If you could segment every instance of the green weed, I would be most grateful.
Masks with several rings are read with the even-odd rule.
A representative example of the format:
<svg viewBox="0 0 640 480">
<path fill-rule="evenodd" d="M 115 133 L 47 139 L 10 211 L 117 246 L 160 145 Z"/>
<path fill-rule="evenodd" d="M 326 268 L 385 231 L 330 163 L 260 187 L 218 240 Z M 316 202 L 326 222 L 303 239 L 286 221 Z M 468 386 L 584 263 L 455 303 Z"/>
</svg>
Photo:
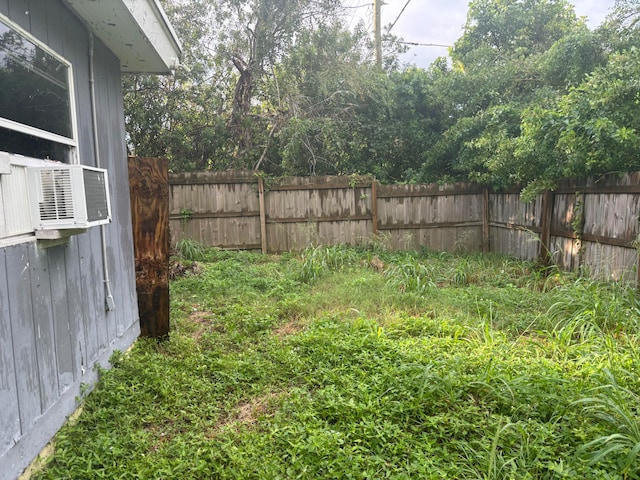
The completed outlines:
<svg viewBox="0 0 640 480">
<path fill-rule="evenodd" d="M 436 286 L 435 268 L 417 258 L 407 257 L 402 263 L 394 265 L 388 269 L 385 273 L 388 285 L 400 291 L 420 295 L 425 295 L 428 291 Z"/>
<path fill-rule="evenodd" d="M 357 263 L 357 255 L 353 248 L 341 245 L 335 246 L 321 246 L 309 246 L 302 252 L 302 264 L 299 277 L 301 281 L 311 284 L 315 282 L 325 274 L 332 271 L 339 271 L 352 266 Z"/>
<path fill-rule="evenodd" d="M 581 277 L 573 282 L 558 286 L 551 292 L 554 302 L 549 309 L 548 316 L 550 323 L 550 327 L 558 330 L 569 329 L 576 338 L 584 339 L 596 332 L 613 332 L 618 331 L 637 332 L 640 318 L 640 300 L 635 289 L 631 286 L 620 283 L 605 283 Z"/>
<path fill-rule="evenodd" d="M 575 405 L 581 406 L 584 414 L 602 423 L 606 432 L 586 444 L 579 449 L 586 457 L 591 464 L 609 461 L 624 478 L 638 478 L 640 474 L 640 395 L 620 385 L 612 372 L 606 371 L 606 384 L 596 387 L 590 391 L 590 395 L 575 402 Z"/>
<path fill-rule="evenodd" d="M 180 257 L 186 260 L 193 261 L 200 261 L 204 260 L 205 248 L 202 243 L 197 241 L 190 238 L 185 238 L 178 241 L 175 246 L 175 253 Z"/>
</svg>

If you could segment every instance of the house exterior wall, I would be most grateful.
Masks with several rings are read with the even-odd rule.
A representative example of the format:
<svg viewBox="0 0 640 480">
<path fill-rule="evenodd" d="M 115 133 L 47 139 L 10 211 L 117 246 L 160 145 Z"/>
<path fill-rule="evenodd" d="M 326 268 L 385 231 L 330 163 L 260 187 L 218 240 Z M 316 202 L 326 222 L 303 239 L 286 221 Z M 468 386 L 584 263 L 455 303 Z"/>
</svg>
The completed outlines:
<svg viewBox="0 0 640 480">
<path fill-rule="evenodd" d="M 0 480 L 16 478 L 46 444 L 77 406 L 77 398 L 82 395 L 81 386 L 94 383 L 97 377 L 96 364 L 105 365 L 114 350 L 126 350 L 139 335 L 139 329 L 124 130 L 120 62 L 102 43 L 95 41 L 95 84 L 101 166 L 108 169 L 113 220 L 106 228 L 108 265 L 115 310 L 106 311 L 100 227 L 91 228 L 86 233 L 71 237 L 67 244 L 45 248 L 41 241 L 32 241 L 0 249 Z M 72 63 L 78 124 L 78 151 L 81 164 L 95 166 L 90 100 L 89 73 L 89 36 L 85 27 L 60 0 L 0 0 L 0 12 Z"/>
</svg>

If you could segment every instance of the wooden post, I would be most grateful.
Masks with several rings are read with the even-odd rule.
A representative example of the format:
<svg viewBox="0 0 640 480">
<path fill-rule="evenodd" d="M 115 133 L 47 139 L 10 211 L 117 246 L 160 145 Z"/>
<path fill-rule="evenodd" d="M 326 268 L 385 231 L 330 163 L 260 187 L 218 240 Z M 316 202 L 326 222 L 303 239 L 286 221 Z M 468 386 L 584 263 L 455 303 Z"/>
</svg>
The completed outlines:
<svg viewBox="0 0 640 480">
<path fill-rule="evenodd" d="M 258 180 L 259 202 L 260 214 L 261 242 L 262 253 L 267 255 L 267 240 L 266 223 L 265 200 L 264 179 L 260 176 Z"/>
<path fill-rule="evenodd" d="M 549 265 L 551 258 L 550 248 L 551 236 L 551 228 L 555 194 L 550 190 L 546 190 L 542 200 L 541 225 L 540 247 L 539 254 L 539 262 L 544 265 Z"/>
<path fill-rule="evenodd" d="M 483 190 L 483 214 L 482 251 L 485 255 L 490 252 L 490 212 L 489 195 L 489 191 L 486 187 Z"/>
<path fill-rule="evenodd" d="M 371 208 L 372 214 L 372 233 L 374 236 L 378 234 L 378 221 L 377 198 L 377 181 L 373 179 L 371 187 L 371 200 L 372 204 Z"/>
<path fill-rule="evenodd" d="M 169 202 L 168 159 L 128 157 L 131 207 L 135 256 L 136 285 L 141 331 L 141 335 L 151 337 L 161 337 L 169 334 Z"/>
</svg>

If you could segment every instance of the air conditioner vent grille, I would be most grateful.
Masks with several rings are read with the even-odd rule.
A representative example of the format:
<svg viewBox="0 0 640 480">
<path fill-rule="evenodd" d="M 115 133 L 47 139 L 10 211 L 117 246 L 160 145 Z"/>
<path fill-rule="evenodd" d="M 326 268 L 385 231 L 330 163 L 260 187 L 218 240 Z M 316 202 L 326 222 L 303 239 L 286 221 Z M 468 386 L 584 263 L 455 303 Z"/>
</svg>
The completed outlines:
<svg viewBox="0 0 640 480">
<path fill-rule="evenodd" d="M 111 217 L 107 170 L 81 165 L 67 165 L 61 164 L 54 166 L 36 166 L 27 168 L 27 176 L 31 209 L 31 217 L 34 230 L 84 229 L 97 225 L 107 224 L 111 221 Z"/>
<path fill-rule="evenodd" d="M 103 172 L 86 169 L 83 171 L 85 190 L 85 197 L 87 213 L 87 218 L 90 222 L 107 219 L 109 212 L 105 181 L 105 176 Z"/>
<path fill-rule="evenodd" d="M 41 194 L 41 200 L 38 205 L 40 213 L 41 220 L 54 220 L 73 219 L 75 215 L 70 171 L 67 169 L 44 169 L 39 171 L 42 189 Z"/>
</svg>

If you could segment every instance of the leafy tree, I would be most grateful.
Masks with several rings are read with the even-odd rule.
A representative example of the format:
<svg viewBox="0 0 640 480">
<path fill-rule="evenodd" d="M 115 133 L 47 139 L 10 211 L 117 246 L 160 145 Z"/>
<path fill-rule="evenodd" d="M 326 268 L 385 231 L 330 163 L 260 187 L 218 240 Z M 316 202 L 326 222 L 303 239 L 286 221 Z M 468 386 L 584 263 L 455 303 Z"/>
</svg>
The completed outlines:
<svg viewBox="0 0 640 480">
<path fill-rule="evenodd" d="M 518 179 L 529 184 L 526 193 L 530 196 L 545 188 L 552 188 L 560 178 L 579 175 L 593 175 L 640 170 L 640 160 L 638 153 L 640 146 L 640 51 L 633 46 L 629 51 L 612 55 L 606 66 L 596 70 L 581 84 L 562 97 L 550 108 L 532 107 L 525 112 L 523 120 L 523 134 L 519 141 L 516 155 Z"/>
<path fill-rule="evenodd" d="M 638 35 L 640 27 L 640 0 L 616 0 L 614 7 L 603 24 L 598 30 L 610 52 L 613 52 L 625 50 L 633 46 L 640 47 L 640 35 Z"/>
<path fill-rule="evenodd" d="M 335 173 L 343 171 L 347 156 L 345 142 L 354 120 L 357 98 L 366 63 L 366 55 L 363 50 L 364 31 L 352 33 L 345 30 L 338 21 L 323 23 L 321 28 L 300 33 L 289 53 L 267 79 L 262 110 L 273 112 L 269 126 L 273 146 L 268 157 L 260 159 L 256 165 L 276 173 L 298 174 Z"/>
<path fill-rule="evenodd" d="M 464 34 L 455 44 L 452 54 L 454 61 L 459 61 L 471 68 L 482 68 L 492 64 L 499 64 L 516 57 L 525 57 L 545 52 L 558 40 L 562 38 L 579 24 L 572 6 L 565 0 L 474 0 L 470 2 Z"/>
<path fill-rule="evenodd" d="M 189 2 L 165 2 L 165 7 L 183 44 L 182 65 L 170 76 L 130 75 L 123 78 L 125 114 L 129 153 L 142 156 L 161 156 L 170 158 L 172 170 L 200 170 L 212 167 L 216 159 L 225 156 L 227 130 L 220 114 L 224 109 L 224 99 L 229 88 L 224 78 L 213 74 L 216 68 L 215 59 L 208 47 L 211 37 L 209 20 L 210 8 L 206 0 L 193 0 Z"/>
<path fill-rule="evenodd" d="M 126 118 L 130 152 L 139 155 L 168 156 L 173 169 L 268 168 L 283 172 L 282 155 L 276 148 L 279 133 L 291 118 L 293 125 L 302 125 L 300 119 L 318 117 L 317 106 L 334 105 L 334 114 L 341 116 L 339 103 L 346 101 L 347 89 L 334 89 L 328 84 L 314 92 L 305 92 L 306 103 L 296 92 L 298 80 L 311 84 L 311 77 L 339 78 L 353 75 L 349 72 L 365 62 L 363 30 L 349 35 L 332 14 L 340 6 L 336 0 L 239 0 L 216 4 L 203 0 L 190 1 L 165 0 L 165 7 L 184 44 L 183 66 L 172 77 L 132 76 L 124 80 Z M 314 47 L 326 52 L 317 56 L 309 47 L 309 42 L 321 40 L 324 46 Z M 327 137 L 325 145 L 333 142 Z"/>
<path fill-rule="evenodd" d="M 513 157 L 521 131 L 521 115 L 529 106 L 544 103 L 562 93 L 572 84 L 577 83 L 601 61 L 588 55 L 599 50 L 583 21 L 577 18 L 571 5 L 563 0 L 476 0 L 471 2 L 464 34 L 455 44 L 451 52 L 453 67 L 443 85 L 452 97 L 455 107 L 450 114 L 453 122 L 426 154 L 426 159 L 421 170 L 421 179 L 470 180 L 499 187 L 511 184 L 519 178 L 513 171 Z M 574 53 L 584 51 L 587 59 Z M 572 60 L 566 63 L 566 59 L 573 54 Z"/>
<path fill-rule="evenodd" d="M 249 166 L 255 163 L 257 154 L 260 150 L 253 147 L 261 141 L 254 138 L 256 131 L 265 132 L 265 123 L 261 117 L 264 111 L 262 103 L 265 99 L 261 91 L 266 76 L 273 73 L 277 65 L 293 48 L 299 35 L 303 35 L 308 31 L 313 31 L 322 20 L 335 14 L 339 6 L 338 0 L 236 0 L 215 4 L 215 12 L 218 19 L 222 19 L 218 26 L 218 56 L 230 61 L 236 69 L 229 124 L 234 145 L 233 155 L 237 166 Z"/>
<path fill-rule="evenodd" d="M 550 87 L 559 92 L 565 92 L 568 87 L 575 86 L 581 83 L 588 74 L 598 67 L 604 65 L 608 59 L 600 34 L 584 29 L 580 29 L 556 41 L 547 51 L 540 55 L 538 63 L 542 77 L 543 84 Z"/>
</svg>

